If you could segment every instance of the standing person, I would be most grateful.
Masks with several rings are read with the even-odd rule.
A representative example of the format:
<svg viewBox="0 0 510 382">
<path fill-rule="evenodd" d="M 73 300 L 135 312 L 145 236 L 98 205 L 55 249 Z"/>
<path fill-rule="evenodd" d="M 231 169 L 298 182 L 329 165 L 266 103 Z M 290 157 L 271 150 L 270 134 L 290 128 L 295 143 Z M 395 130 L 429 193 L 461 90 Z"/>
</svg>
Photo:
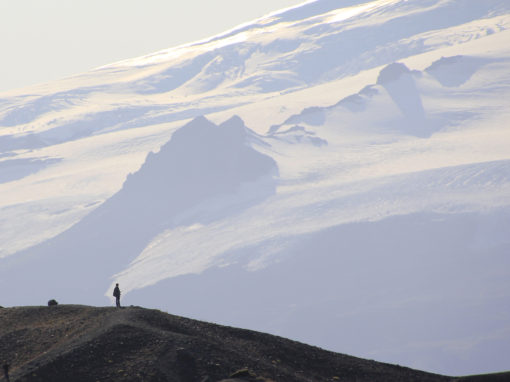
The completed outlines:
<svg viewBox="0 0 510 382">
<path fill-rule="evenodd" d="M 10 365 L 8 364 L 4 364 L 3 367 L 5 379 L 8 382 L 10 382 L 9 373 L 9 369 Z"/>
<path fill-rule="evenodd" d="M 121 293 L 119 288 L 119 284 L 117 282 L 113 292 L 113 295 L 116 299 L 116 304 L 117 308 L 119 308 L 121 307 L 120 302 L 120 297 Z"/>
</svg>

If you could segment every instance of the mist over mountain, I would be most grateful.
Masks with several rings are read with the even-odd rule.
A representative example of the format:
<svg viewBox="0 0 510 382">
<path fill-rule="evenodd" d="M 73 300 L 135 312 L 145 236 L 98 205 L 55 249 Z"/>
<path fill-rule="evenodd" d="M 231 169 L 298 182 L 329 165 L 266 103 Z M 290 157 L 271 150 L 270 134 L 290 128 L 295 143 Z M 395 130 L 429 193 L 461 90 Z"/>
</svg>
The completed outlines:
<svg viewBox="0 0 510 382">
<path fill-rule="evenodd" d="M 125 303 L 150 307 L 189 317 L 276 334 L 335 351 L 447 375 L 463 375 L 507 370 L 510 347 L 510 57 L 510 4 L 505 0 L 416 0 L 316 0 L 267 16 L 210 39 L 119 62 L 62 80 L 0 95 L 0 290 L 0 306 L 39 305 L 54 297 L 62 303 L 102 305 L 110 303 L 113 284 L 120 283 Z"/>
</svg>

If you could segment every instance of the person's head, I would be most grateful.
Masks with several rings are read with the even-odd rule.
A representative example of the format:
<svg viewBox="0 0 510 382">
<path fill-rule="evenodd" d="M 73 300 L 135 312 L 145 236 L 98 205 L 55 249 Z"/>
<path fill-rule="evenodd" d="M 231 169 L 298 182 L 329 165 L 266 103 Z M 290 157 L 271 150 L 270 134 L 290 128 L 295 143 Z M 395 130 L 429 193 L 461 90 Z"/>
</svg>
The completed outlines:
<svg viewBox="0 0 510 382">
<path fill-rule="evenodd" d="M 117 282 L 116 284 L 117 288 L 119 285 Z"/>
</svg>

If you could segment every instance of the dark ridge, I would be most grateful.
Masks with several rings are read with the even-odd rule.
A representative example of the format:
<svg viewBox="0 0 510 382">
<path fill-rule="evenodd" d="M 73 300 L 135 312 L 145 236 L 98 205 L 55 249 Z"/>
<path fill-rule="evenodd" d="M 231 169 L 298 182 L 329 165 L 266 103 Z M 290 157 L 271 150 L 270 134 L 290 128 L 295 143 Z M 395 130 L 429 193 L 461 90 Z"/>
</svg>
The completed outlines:
<svg viewBox="0 0 510 382">
<path fill-rule="evenodd" d="M 72 382 L 99 381 L 174 381 L 178 382 L 235 381 L 279 381 L 288 382 L 311 381 L 453 381 L 484 382 L 509 380 L 509 373 L 459 378 L 452 378 L 335 353 L 282 338 L 252 331 L 221 326 L 170 315 L 159 311 L 133 307 L 120 309 L 70 305 L 59 305 L 48 307 L 25 307 L 5 308 L 0 310 L 0 362 L 4 365 L 9 365 L 10 380 L 19 382 L 32 381 Z"/>
</svg>

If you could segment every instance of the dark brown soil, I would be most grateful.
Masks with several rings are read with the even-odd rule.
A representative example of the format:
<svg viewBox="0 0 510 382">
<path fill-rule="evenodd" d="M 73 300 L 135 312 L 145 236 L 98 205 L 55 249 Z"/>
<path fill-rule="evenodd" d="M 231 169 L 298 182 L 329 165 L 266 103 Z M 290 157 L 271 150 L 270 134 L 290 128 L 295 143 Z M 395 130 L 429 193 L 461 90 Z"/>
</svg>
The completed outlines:
<svg viewBox="0 0 510 382">
<path fill-rule="evenodd" d="M 256 332 L 215 325 L 170 315 L 159 311 L 133 307 L 119 309 L 69 305 L 60 305 L 51 307 L 21 307 L 0 309 L 0 362 L 10 364 L 10 378 L 11 382 L 34 381 L 62 382 L 131 381 L 225 382 L 260 381 L 296 382 L 303 381 L 455 381 L 464 379 L 445 377 L 398 366 L 380 363 L 331 352 L 278 337 Z M 510 380 L 510 373 L 491 376 L 472 377 L 466 381 L 481 382 Z"/>
</svg>

